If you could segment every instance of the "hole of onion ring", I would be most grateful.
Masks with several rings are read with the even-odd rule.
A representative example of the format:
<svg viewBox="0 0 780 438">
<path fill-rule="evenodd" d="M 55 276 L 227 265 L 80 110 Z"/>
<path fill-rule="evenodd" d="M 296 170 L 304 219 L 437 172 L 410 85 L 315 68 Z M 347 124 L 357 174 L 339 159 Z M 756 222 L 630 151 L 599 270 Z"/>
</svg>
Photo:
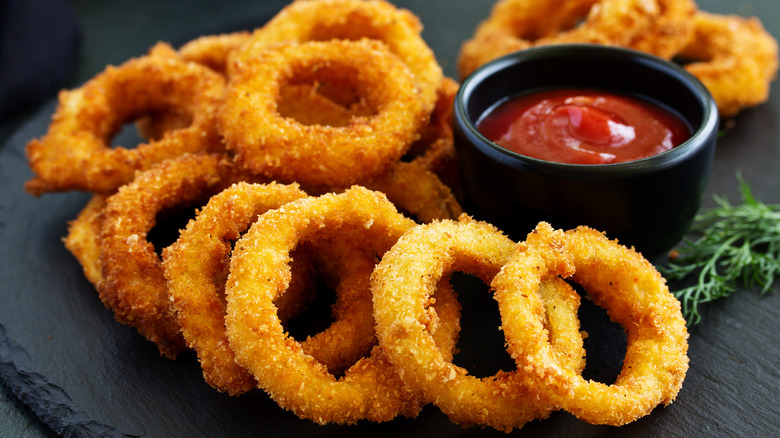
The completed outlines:
<svg viewBox="0 0 780 438">
<path fill-rule="evenodd" d="M 134 149 L 137 145 L 146 141 L 139 133 L 134 123 L 125 123 L 116 134 L 110 138 L 110 147 L 115 148 L 120 146 L 126 149 Z"/>
<path fill-rule="evenodd" d="M 370 106 L 348 77 L 340 77 L 335 74 L 321 71 L 313 78 L 306 76 L 299 78 L 293 78 L 288 82 L 281 84 L 281 88 L 277 103 L 277 111 L 281 116 L 294 119 L 304 125 L 316 125 L 338 127 L 347 126 L 354 117 L 369 117 L 377 114 L 376 109 Z"/>
<path fill-rule="evenodd" d="M 606 311 L 592 302 L 578 285 L 572 284 L 573 288 L 582 296 L 581 304 L 578 314 L 581 325 L 581 331 L 585 331 L 587 335 L 584 340 L 584 345 L 586 352 L 586 365 L 582 375 L 586 379 L 608 384 L 614 383 L 621 370 L 627 347 L 627 337 L 621 325 L 609 319 Z"/>
<path fill-rule="evenodd" d="M 305 341 L 309 336 L 313 336 L 327 329 L 334 321 L 331 309 L 336 301 L 336 293 L 329 287 L 325 283 L 318 275 L 315 275 L 315 283 L 316 291 L 312 300 L 301 313 L 293 317 L 289 320 L 283 323 L 284 328 L 292 338 L 299 342 Z M 334 374 L 336 378 L 342 375 Z"/>
<path fill-rule="evenodd" d="M 162 210 L 157 214 L 154 227 L 147 233 L 147 240 L 153 245 L 158 256 L 162 254 L 162 249 L 174 243 L 178 238 L 181 230 L 185 228 L 190 219 L 194 219 L 196 212 L 196 208 L 202 207 L 206 202 Z"/>
<path fill-rule="evenodd" d="M 191 125 L 192 121 L 192 115 L 183 113 L 166 111 L 156 111 L 145 114 L 136 119 L 127 122 L 121 125 L 113 135 L 110 135 L 110 147 L 113 148 L 120 146 L 126 149 L 133 149 L 142 143 L 146 143 L 153 140 L 159 140 L 163 136 L 165 132 L 185 128 Z"/>
<path fill-rule="evenodd" d="M 304 341 L 308 336 L 312 336 L 323 331 L 329 327 L 334 321 L 331 311 L 331 307 L 336 301 L 336 297 L 334 291 L 325 285 L 323 281 L 319 278 L 315 278 L 316 290 L 313 300 L 302 313 L 287 321 L 284 327 L 292 338 L 300 342 Z"/>
<path fill-rule="evenodd" d="M 139 136 L 147 141 L 154 140 L 159 140 L 167 132 L 186 128 L 192 125 L 193 120 L 193 116 L 190 112 L 160 110 L 162 111 L 157 111 L 151 112 L 136 119 L 134 123 Z"/>
<path fill-rule="evenodd" d="M 461 330 L 457 346 L 457 352 L 453 359 L 454 364 L 464 368 L 472 375 L 479 378 L 490 376 L 501 370 L 509 372 L 516 369 L 516 365 L 506 349 L 503 332 L 498 329 L 501 323 L 498 306 L 488 286 L 478 278 L 472 275 L 458 272 L 452 274 L 452 283 L 462 307 L 461 320 Z"/>
<path fill-rule="evenodd" d="M 333 102 L 346 108 L 347 108 L 365 101 L 355 85 L 343 80 L 335 80 L 330 81 L 318 81 L 312 84 L 316 90 L 316 92 Z"/>
</svg>

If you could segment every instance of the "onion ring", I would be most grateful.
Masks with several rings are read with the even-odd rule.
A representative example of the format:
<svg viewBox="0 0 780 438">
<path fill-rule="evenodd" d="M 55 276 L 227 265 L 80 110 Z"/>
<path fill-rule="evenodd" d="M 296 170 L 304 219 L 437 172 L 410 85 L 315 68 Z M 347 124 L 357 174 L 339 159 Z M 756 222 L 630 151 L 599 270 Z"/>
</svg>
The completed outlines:
<svg viewBox="0 0 780 438">
<path fill-rule="evenodd" d="M 658 0 L 659 11 L 650 27 L 641 32 L 625 46 L 626 47 L 652 54 L 665 59 L 670 60 L 686 46 L 694 34 L 694 17 L 698 10 L 695 0 Z"/>
<path fill-rule="evenodd" d="M 204 66 L 183 61 L 169 45 L 159 42 L 144 56 L 130 60 L 117 67 L 111 66 L 79 88 L 71 91 L 62 91 L 59 96 L 59 104 L 46 135 L 41 139 L 34 139 L 28 143 L 26 150 L 30 166 L 37 176 L 25 184 L 25 190 L 36 195 L 52 191 L 80 190 L 109 193 L 131 180 L 136 170 L 143 170 L 165 159 L 188 153 L 223 150 L 216 128 L 216 112 L 223 99 L 225 86 L 224 79 Z M 147 114 L 160 111 L 171 111 L 186 114 L 192 122 L 189 126 L 171 132 L 158 140 L 139 145 L 133 149 L 110 147 L 109 140 L 127 122 Z"/>
<path fill-rule="evenodd" d="M 462 208 L 449 187 L 440 180 L 434 173 L 427 170 L 415 162 L 399 162 L 388 173 L 369 181 L 362 183 L 363 186 L 372 190 L 383 192 L 393 204 L 403 212 L 413 216 L 418 222 L 427 223 L 437 219 L 455 219 L 463 213 Z"/>
<path fill-rule="evenodd" d="M 595 424 L 623 425 L 647 414 L 659 404 L 671 402 L 679 391 L 688 368 L 687 345 L 688 334 L 679 301 L 669 292 L 664 280 L 655 268 L 638 253 L 606 238 L 602 233 L 583 226 L 567 232 L 555 231 L 547 223 L 540 223 L 494 279 L 492 285 L 496 292 L 509 350 L 518 365 L 532 373 L 540 391 L 552 399 L 554 404 L 583 420 Z M 542 320 L 536 311 L 542 304 L 536 292 L 540 281 L 560 277 L 571 279 L 582 286 L 597 305 L 604 307 L 611 319 L 621 324 L 627 333 L 628 345 L 621 373 L 613 385 L 584 380 L 580 373 L 564 366 L 551 355 Z"/>
<path fill-rule="evenodd" d="M 237 365 L 225 332 L 224 284 L 220 279 L 227 276 L 231 242 L 237 240 L 259 214 L 306 195 L 295 186 L 237 183 L 211 198 L 208 203 L 188 225 L 175 243 L 163 250 L 163 263 L 173 310 L 187 344 L 197 352 L 204 372 L 204 377 L 211 386 L 234 395 L 245 392 L 256 386 L 255 380 L 244 368 Z M 353 364 L 376 344 L 369 291 L 356 279 L 369 276 L 374 266 L 373 257 L 356 257 L 357 249 L 351 248 L 341 239 L 332 239 L 326 244 L 315 246 L 312 251 L 326 259 L 334 267 L 327 270 L 334 278 L 332 284 L 336 292 L 337 300 L 333 307 L 335 322 L 326 330 L 301 342 L 303 351 L 327 366 L 330 373 L 338 374 Z M 302 278 L 314 275 L 311 263 L 299 263 L 300 248 L 296 248 L 293 258 L 290 288 L 274 300 L 280 322 L 286 322 L 301 300 L 301 289 L 312 286 Z"/>
<path fill-rule="evenodd" d="M 250 33 L 245 30 L 232 33 L 202 36 L 187 42 L 178 49 L 178 54 L 183 60 L 200 64 L 227 78 L 227 65 L 229 55 L 249 39 Z M 189 126 L 192 122 L 192 115 L 179 112 L 166 111 L 158 112 L 140 118 L 135 122 L 140 135 L 146 139 L 156 140 L 162 138 L 165 132 L 183 128 Z"/>
<path fill-rule="evenodd" d="M 463 79 L 480 66 L 494 59 L 512 52 L 542 45 L 565 43 L 589 43 L 642 48 L 658 55 L 669 57 L 685 45 L 692 32 L 690 19 L 696 8 L 692 0 L 587 0 L 540 2 L 529 0 L 501 0 L 495 4 L 488 18 L 478 25 L 472 38 L 462 45 L 458 60 L 458 73 Z"/>
<path fill-rule="evenodd" d="M 134 327 L 149 340 L 155 343 L 162 354 L 168 357 L 175 357 L 185 346 L 179 327 L 170 311 L 170 304 L 163 267 L 153 245 L 146 239 L 147 233 L 155 226 L 157 216 L 160 212 L 205 201 L 212 195 L 217 193 L 242 177 L 230 161 L 217 154 L 205 155 L 184 155 L 178 158 L 164 161 L 146 171 L 142 172 L 130 183 L 123 186 L 107 199 L 99 242 L 103 281 L 98 284 L 99 297 L 106 306 L 113 311 L 117 320 Z"/>
<path fill-rule="evenodd" d="M 248 62 L 246 69 L 233 78 L 218 120 L 220 129 L 228 148 L 235 151 L 238 162 L 245 168 L 284 182 L 296 181 L 304 185 L 347 186 L 385 172 L 405 153 L 428 118 L 421 103 L 415 82 L 405 66 L 378 42 L 367 40 L 356 41 L 335 41 L 282 44 L 266 50 Z M 292 81 L 309 82 L 321 78 L 341 80 L 345 78 L 356 85 L 370 106 L 379 110 L 375 117 L 354 117 L 346 127 L 305 125 L 293 119 L 282 117 L 278 111 L 279 90 Z"/>
<path fill-rule="evenodd" d="M 388 2 L 381 0 L 318 0 L 293 2 L 284 8 L 262 27 L 254 31 L 249 41 L 240 48 L 231 59 L 229 68 L 241 70 L 247 61 L 270 46 L 285 42 L 325 41 L 332 39 L 358 40 L 364 38 L 380 40 L 407 65 L 417 79 L 421 90 L 419 99 L 423 102 L 426 113 L 432 110 L 443 74 L 433 52 L 421 37 L 422 26 L 419 19 L 408 10 L 400 9 Z"/>
<path fill-rule="evenodd" d="M 69 223 L 67 236 L 63 239 L 65 246 L 74 256 L 81 265 L 87 280 L 96 288 L 103 280 L 102 267 L 100 260 L 100 251 L 99 240 L 103 222 L 103 212 L 105 208 L 107 196 L 95 194 L 91 198 L 74 220 Z"/>
<path fill-rule="evenodd" d="M 162 262 L 172 309 L 176 320 L 189 347 L 197 352 L 206 382 L 221 391 L 236 395 L 247 391 L 257 385 L 251 375 L 235 363 L 233 353 L 228 344 L 224 326 L 224 289 L 231 248 L 230 244 L 240 236 L 257 216 L 269 209 L 277 208 L 287 202 L 307 195 L 296 186 L 272 184 L 266 185 L 237 183 L 211 198 L 181 233 L 176 242 L 162 250 Z M 301 279 L 308 273 L 297 270 L 293 282 Z M 280 305 L 277 300 L 277 307 L 286 308 L 290 306 Z M 285 293 L 279 299 L 286 298 L 291 294 Z M 293 267 L 302 265 L 296 262 Z"/>
<path fill-rule="evenodd" d="M 509 431 L 531 420 L 548 416 L 554 407 L 531 386 L 529 378 L 521 368 L 511 372 L 500 371 L 494 376 L 478 379 L 443 356 L 421 323 L 424 303 L 431 297 L 436 298 L 434 288 L 441 277 L 454 271 L 470 272 L 488 283 L 511 256 L 517 245 L 491 225 L 462 216 L 460 221 L 442 221 L 418 226 L 406 233 L 384 256 L 375 269 L 372 279 L 376 327 L 380 345 L 392 363 L 399 369 L 405 383 L 424 394 L 425 399 L 434 403 L 454 422 L 461 425 L 481 425 Z M 579 299 L 575 292 L 563 282 L 544 286 L 551 297 L 556 296 L 556 312 L 563 312 L 562 317 L 550 318 L 550 340 L 562 350 L 560 358 L 565 358 L 574 370 L 582 370 L 584 352 L 576 315 Z"/>
<path fill-rule="evenodd" d="M 457 192 L 459 189 L 452 123 L 452 111 L 454 99 L 461 84 L 453 79 L 445 77 L 439 90 L 436 105 L 431 115 L 431 119 L 428 126 L 422 134 L 420 139 L 413 144 L 404 159 L 421 166 L 437 175 L 448 187 Z"/>
<path fill-rule="evenodd" d="M 107 196 L 101 195 L 94 195 L 74 220 L 70 222 L 67 235 L 63 240 L 67 249 L 74 255 L 82 267 L 86 278 L 97 289 L 103 280 L 102 265 L 100 254 L 100 239 Z M 311 262 L 302 262 L 299 257 L 301 251 L 296 251 L 296 263 L 292 263 L 294 278 L 285 294 L 279 297 L 274 303 L 279 310 L 280 320 L 285 321 L 299 314 L 310 300 L 310 296 L 313 291 L 311 275 Z M 241 386 L 235 378 L 230 385 L 222 386 L 218 384 L 211 385 L 232 394 L 239 393 L 234 389 Z M 207 255 L 213 255 L 209 248 L 203 247 L 195 251 L 198 256 Z M 172 305 L 178 304 L 175 299 L 174 288 L 168 280 L 168 290 L 172 298 Z M 227 274 L 226 273 L 212 275 L 212 281 L 218 282 L 221 275 L 223 284 Z M 203 259 L 193 257 L 192 266 L 198 265 Z M 225 362 L 219 362 L 214 368 L 219 368 Z M 204 365 L 204 375 L 206 370 L 211 365 Z M 228 372 L 219 374 L 222 379 Z M 184 330 L 186 340 L 189 332 Z M 165 247 L 163 254 L 170 249 Z M 253 379 L 250 385 L 254 386 Z M 281 198 L 281 193 L 276 195 Z M 272 199 L 266 199 L 270 203 Z M 186 324 L 182 324 L 183 330 Z M 214 333 L 209 330 L 208 334 Z M 166 278 L 168 273 L 166 267 Z M 266 191 L 271 192 L 272 188 Z"/>
<path fill-rule="evenodd" d="M 162 139 L 166 132 L 173 131 L 185 128 L 193 123 L 190 115 L 184 113 L 172 111 L 162 111 L 146 115 L 137 119 L 135 125 L 139 135 L 144 139 L 154 141 Z"/>
<path fill-rule="evenodd" d="M 229 58 L 234 51 L 237 50 L 249 40 L 251 33 L 248 31 L 237 31 L 237 32 L 214 35 L 202 36 L 189 41 L 180 47 L 178 51 L 183 60 L 195 62 L 202 64 L 223 75 L 227 76 L 227 67 Z"/>
<path fill-rule="evenodd" d="M 778 42 L 766 31 L 758 18 L 745 18 L 733 15 L 719 15 L 700 11 L 694 16 L 695 32 L 690 42 L 678 55 L 685 69 L 698 78 L 712 94 L 721 115 L 725 117 L 733 116 L 743 109 L 758 105 L 766 101 L 769 96 L 770 84 L 776 75 L 778 67 Z"/>
<path fill-rule="evenodd" d="M 323 234 L 338 233 L 339 238 L 358 239 L 380 256 L 407 230 L 414 226 L 414 222 L 400 215 L 384 196 L 361 187 L 354 187 L 340 194 L 330 194 L 294 201 L 262 215 L 235 245 L 227 287 L 227 332 L 238 362 L 250 370 L 259 383 L 280 406 L 317 423 L 335 422 L 348 424 L 363 419 L 374 421 L 387 421 L 399 415 L 413 416 L 420 410 L 420 403 L 414 395 L 405 390 L 395 370 L 384 358 L 382 350 L 375 348 L 369 356 L 358 361 L 338 380 L 313 358 L 303 352 L 300 344 L 286 335 L 275 313 L 272 299 L 286 288 L 289 280 L 288 253 L 301 242 L 314 241 Z M 439 330 L 451 337 L 456 318 L 439 316 Z M 442 308 L 436 307 L 436 312 L 450 314 Z M 365 284 L 368 289 L 369 278 L 365 278 Z"/>
</svg>

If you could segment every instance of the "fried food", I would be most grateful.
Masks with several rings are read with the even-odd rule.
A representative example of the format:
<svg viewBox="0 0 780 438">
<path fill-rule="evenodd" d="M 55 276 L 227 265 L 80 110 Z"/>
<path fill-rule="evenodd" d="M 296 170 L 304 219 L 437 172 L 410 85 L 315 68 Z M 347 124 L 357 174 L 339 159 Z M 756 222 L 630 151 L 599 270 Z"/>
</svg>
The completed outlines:
<svg viewBox="0 0 780 438">
<path fill-rule="evenodd" d="M 319 0 L 292 2 L 267 23 L 253 32 L 250 40 L 233 54 L 228 71 L 241 70 L 246 67 L 246 63 L 270 46 L 282 43 L 314 41 L 375 39 L 380 41 L 406 64 L 418 82 L 421 94 L 418 98 L 427 112 L 432 110 L 443 74 L 433 52 L 421 36 L 422 26 L 418 18 L 407 10 L 398 8 L 385 0 Z"/>
<path fill-rule="evenodd" d="M 462 44 L 457 62 L 458 72 L 462 80 L 483 64 L 507 54 L 532 47 L 537 39 L 554 34 L 563 29 L 572 29 L 589 9 L 586 1 L 548 1 L 544 2 L 517 0 L 499 0 L 494 4 L 488 17 L 477 25 L 472 38 Z"/>
<path fill-rule="evenodd" d="M 439 90 L 436 104 L 430 118 L 429 124 L 415 143 L 414 142 L 404 158 L 405 161 L 410 161 L 436 174 L 440 180 L 454 191 L 459 189 L 452 123 L 452 112 L 454 100 L 460 86 L 458 82 L 453 79 L 445 77 Z"/>
<path fill-rule="evenodd" d="M 162 264 L 174 317 L 188 346 L 196 351 L 207 383 L 219 390 L 234 395 L 245 392 L 255 387 L 256 383 L 249 372 L 237 365 L 225 333 L 224 318 L 224 283 L 227 277 L 231 246 L 249 226 L 259 214 L 307 195 L 295 185 L 237 183 L 212 197 L 180 234 L 177 241 L 162 251 Z M 291 286 L 288 292 L 292 292 L 303 287 L 314 287 L 306 279 L 311 270 L 311 263 L 299 263 L 296 256 L 296 263 L 292 266 L 305 266 L 307 270 L 298 270 L 293 281 L 304 282 L 298 288 Z M 297 300 L 301 300 L 298 293 L 286 293 L 278 298 L 293 296 Z M 276 302 L 277 307 L 287 308 L 291 305 L 281 306 Z"/>
<path fill-rule="evenodd" d="M 679 303 L 669 291 L 664 280 L 655 268 L 638 253 L 607 238 L 601 233 L 584 226 L 565 232 L 552 229 L 549 224 L 540 223 L 493 280 L 509 351 L 519 366 L 533 374 L 537 389 L 555 405 L 592 424 L 624 425 L 650 413 L 656 406 L 672 402 L 681 386 L 688 368 L 688 334 Z M 542 302 L 536 291 L 540 281 L 564 277 L 582 286 L 594 302 L 607 310 L 610 319 L 622 325 L 627 334 L 628 345 L 620 374 L 612 385 L 585 380 L 581 374 L 555 359 L 545 333 L 545 320 L 539 316 Z"/>
<path fill-rule="evenodd" d="M 581 0 L 542 2 L 519 0 L 501 0 L 495 4 L 488 18 L 477 27 L 472 38 L 463 43 L 458 60 L 458 71 L 462 79 L 485 63 L 512 52 L 537 46 L 561 43 L 591 43 L 613 45 L 630 48 L 682 63 L 687 70 L 703 82 L 715 99 L 722 117 L 731 117 L 745 109 L 761 104 L 768 99 L 770 84 L 776 77 L 778 66 L 778 45 L 776 39 L 766 31 L 758 18 L 716 14 L 700 11 L 694 0 L 637 0 L 632 2 Z M 584 23 L 579 22 L 587 11 Z"/>
<path fill-rule="evenodd" d="M 652 54 L 665 59 L 670 60 L 686 46 L 694 34 L 694 16 L 698 10 L 698 6 L 694 0 L 657 0 L 659 9 L 652 25 L 634 37 L 626 46 L 630 48 Z"/>
<path fill-rule="evenodd" d="M 456 219 L 463 211 L 455 193 L 458 186 L 452 126 L 452 105 L 459 86 L 453 79 L 445 78 L 439 91 L 437 101 L 428 124 L 403 158 L 389 172 L 369 180 L 360 182 L 362 186 L 385 193 L 390 201 L 403 212 L 410 215 L 419 222 L 427 223 L 437 219 Z"/>
<path fill-rule="evenodd" d="M 377 191 L 383 192 L 398 209 L 411 216 L 419 222 L 427 223 L 437 219 L 450 219 L 457 218 L 464 211 L 449 187 L 442 182 L 434 173 L 427 170 L 415 162 L 399 162 L 387 173 L 361 184 L 365 187 Z"/>
<path fill-rule="evenodd" d="M 755 17 L 745 18 L 733 15 L 720 15 L 699 11 L 694 18 L 695 32 L 688 45 L 676 55 L 683 62 L 684 68 L 699 79 L 713 95 L 721 115 L 725 117 L 732 116 L 744 109 L 758 105 L 766 101 L 769 96 L 770 85 L 776 76 L 778 65 L 778 43 L 763 27 L 759 19 Z"/>
<path fill-rule="evenodd" d="M 473 220 L 465 216 L 459 221 L 443 221 L 417 226 L 402 236 L 376 267 L 372 276 L 372 289 L 374 296 L 374 312 L 380 345 L 407 385 L 421 392 L 424 398 L 437 406 L 455 423 L 466 426 L 475 425 L 487 426 L 506 431 L 521 427 L 528 421 L 547 417 L 555 407 L 534 387 L 522 367 L 510 372 L 505 371 L 480 379 L 468 374 L 467 370 L 452 363 L 437 346 L 425 326 L 425 303 L 439 298 L 436 286 L 442 277 L 456 271 L 471 273 L 488 283 L 515 251 L 516 244 L 491 225 Z M 582 370 L 584 352 L 577 317 L 579 298 L 573 290 L 562 281 L 554 281 L 542 287 L 555 304 L 549 306 L 558 315 L 549 317 L 550 342 L 561 352 L 559 358 L 576 373 Z M 534 314 L 543 321 L 547 319 L 546 312 L 542 309 Z"/>
<path fill-rule="evenodd" d="M 70 190 L 92 191 L 92 198 L 69 226 L 64 242 L 117 320 L 135 328 L 170 359 L 188 347 L 195 351 L 206 383 L 232 396 L 260 387 L 281 407 L 318 424 L 349 424 L 416 416 L 426 404 L 434 403 L 456 424 L 510 431 L 562 408 L 593 424 L 623 424 L 674 398 L 687 370 L 686 337 L 660 279 L 637 254 L 618 249 L 593 230 L 582 228 L 564 233 L 541 227 L 524 242 L 513 242 L 492 225 L 469 218 L 458 204 L 451 108 L 460 84 L 445 76 L 420 34 L 422 27 L 416 16 L 383 0 L 299 0 L 255 31 L 203 36 L 186 43 L 177 51 L 161 42 L 143 56 L 104 71 L 79 89 L 63 92 L 48 134 L 30 142 L 27 153 L 36 177 L 25 186 L 32 194 Z M 542 2 L 503 0 L 493 10 L 529 14 L 492 17 L 478 29 L 472 52 L 463 51 L 476 64 L 514 44 L 549 44 L 577 39 L 606 44 L 620 44 L 664 54 L 676 51 L 689 26 L 679 22 L 692 0 L 582 0 Z M 479 379 L 453 363 L 460 331 L 461 307 L 450 279 L 453 272 L 471 273 L 495 289 L 508 349 L 518 367 Z M 567 281 L 581 284 L 630 334 L 623 374 L 613 386 L 581 381 L 585 354 L 578 316 L 580 297 Z M 304 339 L 290 336 L 288 322 L 309 305 L 322 284 L 335 294 L 329 327 Z M 155 248 L 149 236 L 159 219 L 180 209 L 195 214 L 169 247 Z M 146 141 L 135 149 L 111 148 L 110 139 L 123 125 L 134 122 Z"/>
<path fill-rule="evenodd" d="M 577 0 L 563 1 L 501 0 L 494 5 L 488 18 L 478 25 L 472 38 L 462 45 L 458 61 L 458 72 L 463 79 L 481 65 L 506 54 L 536 46 L 565 43 L 588 43 L 642 48 L 660 56 L 670 56 L 685 45 L 692 31 L 690 19 L 696 8 L 692 0 Z"/>
<path fill-rule="evenodd" d="M 248 40 L 250 33 L 246 31 L 239 31 L 233 33 L 213 35 L 208 35 L 196 38 L 182 45 L 178 50 L 178 54 L 183 60 L 200 64 L 227 78 L 227 65 L 229 55 Z M 135 123 L 140 135 L 145 139 L 160 140 L 166 131 L 171 131 L 187 127 L 193 122 L 190 114 L 177 111 L 165 110 L 167 111 L 156 111 L 138 118 Z"/>
<path fill-rule="evenodd" d="M 327 372 L 334 376 L 340 376 L 359 360 L 369 354 L 376 343 L 372 313 L 370 290 L 365 286 L 366 279 L 371 273 L 375 264 L 375 254 L 361 242 L 346 239 L 341 234 L 332 236 L 321 236 L 304 244 L 312 247 L 315 259 L 315 267 L 327 286 L 335 292 L 336 300 L 330 309 L 333 321 L 325 330 L 309 336 L 301 342 L 302 351 L 326 366 Z M 290 279 L 294 280 L 294 270 Z"/>
<path fill-rule="evenodd" d="M 78 190 L 109 193 L 133 179 L 135 171 L 146 169 L 165 159 L 191 153 L 223 150 L 216 127 L 216 112 L 224 97 L 225 82 L 221 76 L 201 65 L 182 60 L 170 46 L 159 42 L 147 55 L 130 60 L 117 67 L 109 66 L 106 70 L 76 90 L 60 92 L 59 103 L 47 133 L 43 138 L 30 140 L 26 148 L 29 164 L 36 176 L 25 184 L 26 191 L 36 195 L 54 191 Z M 147 114 L 157 112 L 174 112 L 191 121 L 188 126 L 168 132 L 159 139 L 130 148 L 111 146 L 110 139 L 127 123 Z"/>
<path fill-rule="evenodd" d="M 223 75 L 227 76 L 227 67 L 229 58 L 235 51 L 239 49 L 249 40 L 251 33 L 248 31 L 238 31 L 236 32 L 214 35 L 208 35 L 199 37 L 187 42 L 178 49 L 178 52 L 183 59 L 205 65 L 211 69 Z"/>
<path fill-rule="evenodd" d="M 75 219 L 69 223 L 67 236 L 63 239 L 66 249 L 74 255 L 81 265 L 86 278 L 93 286 L 97 287 L 103 279 L 99 242 L 103 221 L 103 212 L 105 208 L 107 196 L 103 195 L 93 195 Z"/>
<path fill-rule="evenodd" d="M 106 200 L 99 243 L 103 280 L 97 287 L 100 299 L 114 314 L 118 321 L 133 326 L 144 336 L 158 346 L 160 353 L 168 357 L 174 357 L 186 347 L 179 326 L 171 314 L 167 284 L 160 258 L 155 250 L 154 245 L 147 240 L 147 234 L 155 226 L 159 213 L 180 208 L 188 208 L 205 204 L 210 196 L 219 192 L 234 182 L 245 178 L 230 161 L 217 154 L 205 155 L 185 155 L 175 159 L 165 161 L 138 175 L 132 182 L 122 187 Z"/>
<path fill-rule="evenodd" d="M 304 185 L 346 186 L 378 175 L 390 169 L 408 149 L 429 118 L 419 98 L 416 82 L 402 62 L 376 41 L 362 40 L 358 42 L 336 40 L 328 42 L 314 42 L 278 45 L 247 61 L 245 68 L 233 78 L 218 120 L 220 130 L 229 149 L 234 151 L 241 166 L 255 172 L 283 182 L 298 182 Z M 348 125 L 343 127 L 304 124 L 279 114 L 278 105 L 281 89 L 292 83 L 310 83 L 318 80 L 353 83 L 370 106 L 377 109 L 377 114 L 369 117 L 353 117 Z"/>
<path fill-rule="evenodd" d="M 389 249 L 402 234 L 414 226 L 414 222 L 398 213 L 382 194 L 358 186 L 339 194 L 328 194 L 294 201 L 262 215 L 235 245 L 226 291 L 227 299 L 227 333 L 238 362 L 252 372 L 259 384 L 280 406 L 317 423 L 353 423 L 359 420 L 386 421 L 400 415 L 415 416 L 421 407 L 415 395 L 406 391 L 394 368 L 387 362 L 381 349 L 375 348 L 370 355 L 358 361 L 338 380 L 321 364 L 302 350 L 301 344 L 286 334 L 276 315 L 272 300 L 286 289 L 290 279 L 289 254 L 296 245 L 335 235 L 342 239 L 355 239 L 371 250 L 372 261 Z M 437 331 L 448 333 L 447 339 L 454 335 L 458 312 L 451 318 L 451 306 L 434 310 L 439 315 Z M 361 277 L 368 291 L 369 277 Z"/>
</svg>

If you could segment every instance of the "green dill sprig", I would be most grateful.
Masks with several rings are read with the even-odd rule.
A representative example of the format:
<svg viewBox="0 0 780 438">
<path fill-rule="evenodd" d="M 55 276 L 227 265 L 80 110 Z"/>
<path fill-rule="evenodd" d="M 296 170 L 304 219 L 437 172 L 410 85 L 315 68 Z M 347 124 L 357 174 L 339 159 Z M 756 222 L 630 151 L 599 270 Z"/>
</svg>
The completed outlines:
<svg viewBox="0 0 780 438">
<path fill-rule="evenodd" d="M 739 285 L 750 289 L 759 288 L 761 295 L 771 291 L 776 277 L 780 271 L 780 205 L 768 205 L 756 200 L 752 194 L 749 185 L 738 175 L 743 204 L 732 205 L 723 197 L 717 196 L 713 197 L 718 206 L 700 213 L 696 217 L 691 230 L 700 237 L 694 239 L 686 238 L 681 246 L 670 255 L 668 266 L 659 268 L 669 280 L 681 280 L 698 273 L 696 284 L 672 292 L 681 301 L 683 313 L 690 326 L 701 322 L 699 305 L 729 296 L 737 291 Z"/>
</svg>

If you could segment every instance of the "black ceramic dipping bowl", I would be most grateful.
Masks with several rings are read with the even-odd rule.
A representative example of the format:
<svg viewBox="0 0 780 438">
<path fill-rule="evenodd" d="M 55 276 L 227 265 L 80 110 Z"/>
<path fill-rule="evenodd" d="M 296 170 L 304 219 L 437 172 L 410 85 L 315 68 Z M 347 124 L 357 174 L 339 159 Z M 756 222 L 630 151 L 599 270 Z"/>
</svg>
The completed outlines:
<svg viewBox="0 0 780 438">
<path fill-rule="evenodd" d="M 626 49 L 592 45 L 558 45 L 531 49 L 511 54 L 484 65 L 463 81 L 455 100 L 453 109 L 455 145 L 466 210 L 476 218 L 491 222 L 516 240 L 523 240 L 539 220 L 550 222 L 554 227 L 567 229 L 582 225 L 591 226 L 629 246 L 633 246 L 650 259 L 662 255 L 678 243 L 689 228 L 700 206 L 702 196 L 708 183 L 719 123 L 717 108 L 710 94 L 700 82 L 679 66 L 646 54 Z M 592 165 L 562 164 L 531 158 L 506 150 L 487 139 L 477 130 L 475 123 L 487 110 L 508 97 L 535 90 L 551 88 L 594 88 L 643 97 L 674 111 L 690 124 L 692 135 L 685 143 L 656 156 L 624 163 Z"/>
</svg>

